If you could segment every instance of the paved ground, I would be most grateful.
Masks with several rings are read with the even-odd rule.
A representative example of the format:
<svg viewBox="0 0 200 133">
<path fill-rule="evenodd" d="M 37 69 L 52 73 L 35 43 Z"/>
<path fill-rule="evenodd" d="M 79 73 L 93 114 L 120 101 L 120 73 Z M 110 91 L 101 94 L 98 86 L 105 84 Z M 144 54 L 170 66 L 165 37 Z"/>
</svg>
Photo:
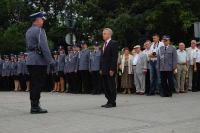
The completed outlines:
<svg viewBox="0 0 200 133">
<path fill-rule="evenodd" d="M 0 133 L 76 133 L 200 133 L 200 93 L 194 93 L 175 95 L 171 98 L 161 98 L 158 96 L 153 97 L 129 95 L 118 95 L 118 108 L 106 109 L 100 107 L 100 105 L 106 102 L 103 95 L 98 96 L 86 95 L 76 95 L 52 93 L 42 93 L 42 106 L 48 108 L 49 112 L 48 114 L 38 115 L 29 115 L 29 108 L 28 93 L 0 92 Z"/>
</svg>

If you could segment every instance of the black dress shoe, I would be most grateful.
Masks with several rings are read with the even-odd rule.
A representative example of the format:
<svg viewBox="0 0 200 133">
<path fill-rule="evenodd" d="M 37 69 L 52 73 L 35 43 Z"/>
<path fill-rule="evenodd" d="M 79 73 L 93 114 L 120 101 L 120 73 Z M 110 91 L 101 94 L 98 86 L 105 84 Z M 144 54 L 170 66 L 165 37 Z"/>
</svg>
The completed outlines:
<svg viewBox="0 0 200 133">
<path fill-rule="evenodd" d="M 116 107 L 116 104 L 108 104 L 104 107 L 107 108 L 111 108 Z"/>
<path fill-rule="evenodd" d="M 49 112 L 45 109 L 40 108 L 42 107 L 35 107 L 31 108 L 31 109 L 30 113 L 33 114 L 38 114 L 47 113 Z"/>
<path fill-rule="evenodd" d="M 105 105 L 101 105 L 101 107 L 105 107 L 109 104 L 107 102 Z"/>
</svg>

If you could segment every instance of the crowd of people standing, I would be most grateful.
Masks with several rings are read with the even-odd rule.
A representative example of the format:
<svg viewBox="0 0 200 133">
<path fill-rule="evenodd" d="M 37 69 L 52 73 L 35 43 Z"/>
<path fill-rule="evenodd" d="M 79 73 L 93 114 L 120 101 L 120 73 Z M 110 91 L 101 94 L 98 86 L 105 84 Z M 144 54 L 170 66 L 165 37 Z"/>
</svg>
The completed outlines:
<svg viewBox="0 0 200 133">
<path fill-rule="evenodd" d="M 118 60 L 118 71 L 116 81 L 118 90 L 124 94 L 128 94 L 135 93 L 141 95 L 145 94 L 149 96 L 159 94 L 164 97 L 171 97 L 173 92 L 180 93 L 185 93 L 189 91 L 199 91 L 200 77 L 200 43 L 196 42 L 196 40 L 191 40 L 191 47 L 185 49 L 185 44 L 182 42 L 179 43 L 178 48 L 170 44 L 170 36 L 163 36 L 161 41 L 159 34 L 154 34 L 152 38 L 153 41 L 147 40 L 145 41 L 144 45 L 135 45 L 132 50 L 127 47 L 123 48 L 119 53 Z M 101 94 L 104 90 L 102 85 L 101 66 L 101 59 L 102 49 L 99 42 L 95 41 L 92 48 L 88 48 L 88 45 L 86 41 L 81 41 L 79 44 L 69 47 L 66 52 L 61 45 L 56 51 L 52 51 L 52 56 L 55 62 L 53 66 L 49 64 L 47 67 L 45 91 L 56 92 L 65 92 L 79 94 L 77 93 L 92 94 Z M 29 73 L 27 69 L 26 62 L 27 53 L 22 52 L 18 55 L 11 54 L 9 55 L 0 56 L 0 90 L 29 91 L 30 82 Z"/>
</svg>

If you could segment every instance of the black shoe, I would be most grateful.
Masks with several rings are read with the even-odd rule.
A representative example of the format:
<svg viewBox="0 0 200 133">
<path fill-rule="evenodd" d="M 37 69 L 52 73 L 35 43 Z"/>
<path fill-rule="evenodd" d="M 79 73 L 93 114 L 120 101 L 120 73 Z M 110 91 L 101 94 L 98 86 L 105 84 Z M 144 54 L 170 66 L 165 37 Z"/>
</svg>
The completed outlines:
<svg viewBox="0 0 200 133">
<path fill-rule="evenodd" d="M 105 107 L 109 104 L 107 102 L 105 105 L 101 105 L 101 107 Z"/>
<path fill-rule="evenodd" d="M 116 107 L 116 104 L 108 104 L 104 107 L 107 108 L 111 108 Z"/>
<path fill-rule="evenodd" d="M 40 108 L 42 107 L 32 107 L 30 113 L 33 114 L 38 114 L 47 113 L 49 112 L 45 109 Z"/>
</svg>

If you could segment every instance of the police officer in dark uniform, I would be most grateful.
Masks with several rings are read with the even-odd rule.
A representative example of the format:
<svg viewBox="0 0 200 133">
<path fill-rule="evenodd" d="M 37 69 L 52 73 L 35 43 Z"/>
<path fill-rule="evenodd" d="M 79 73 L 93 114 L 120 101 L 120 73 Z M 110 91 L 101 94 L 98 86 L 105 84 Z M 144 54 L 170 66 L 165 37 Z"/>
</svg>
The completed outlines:
<svg viewBox="0 0 200 133">
<path fill-rule="evenodd" d="M 10 79 L 9 81 L 10 73 L 10 63 L 9 56 L 8 55 L 4 55 L 4 60 L 2 70 L 3 84 L 3 89 L 5 90 L 9 90 L 10 88 Z"/>
<path fill-rule="evenodd" d="M 45 31 L 42 27 L 43 27 L 44 20 L 45 20 L 43 12 L 40 12 L 30 15 L 31 21 L 32 19 L 32 26 L 27 30 L 26 35 L 27 51 L 28 55 L 26 64 L 28 65 L 28 69 L 30 76 L 30 94 L 31 108 L 30 113 L 34 114 L 43 113 L 47 113 L 47 110 L 40 107 L 40 94 L 42 90 L 45 86 L 46 78 L 47 66 L 49 63 L 53 65 L 54 63 L 54 61 L 51 55 L 51 53 L 48 46 L 48 43 Z"/>
<path fill-rule="evenodd" d="M 65 60 L 65 51 L 63 47 L 61 46 L 59 46 L 58 52 L 59 50 L 58 64 L 58 73 L 60 84 L 61 93 L 62 92 L 66 91 L 65 90 L 65 81 L 64 76 L 65 78 L 64 74 L 64 70 Z"/>
<path fill-rule="evenodd" d="M 91 74 L 92 80 L 92 94 L 100 94 L 101 92 L 101 85 L 100 70 L 101 53 L 101 51 L 99 47 L 99 43 L 96 41 L 94 43 L 94 50 L 90 52 L 90 57 L 89 70 Z"/>
<path fill-rule="evenodd" d="M 64 92 L 69 92 L 69 94 L 72 90 L 72 84 L 69 73 L 70 59 L 70 57 L 73 52 L 71 47 L 68 47 L 68 53 L 65 57 L 65 59 L 64 64 L 65 62 L 64 67 L 64 71 L 66 86 L 66 91 Z"/>
<path fill-rule="evenodd" d="M 80 86 L 81 84 L 81 88 L 80 92 L 84 91 L 82 92 L 88 94 L 91 92 L 90 88 L 90 84 L 89 80 L 90 82 L 89 77 L 90 79 L 89 70 L 89 63 L 90 49 L 89 51 L 88 46 L 86 42 L 85 41 L 81 41 L 81 46 L 82 48 L 80 52 L 79 51 L 78 60 L 78 72 L 80 76 L 81 80 Z"/>
<path fill-rule="evenodd" d="M 77 71 L 77 67 L 78 59 L 79 49 L 81 48 L 77 48 L 80 46 L 76 45 L 74 46 L 73 47 L 71 51 L 70 51 L 66 61 L 68 62 L 65 66 L 67 70 L 66 70 L 68 73 L 68 78 L 69 88 L 68 92 L 71 93 L 79 93 L 79 86 L 78 81 L 79 83 L 79 77 Z"/>
</svg>

